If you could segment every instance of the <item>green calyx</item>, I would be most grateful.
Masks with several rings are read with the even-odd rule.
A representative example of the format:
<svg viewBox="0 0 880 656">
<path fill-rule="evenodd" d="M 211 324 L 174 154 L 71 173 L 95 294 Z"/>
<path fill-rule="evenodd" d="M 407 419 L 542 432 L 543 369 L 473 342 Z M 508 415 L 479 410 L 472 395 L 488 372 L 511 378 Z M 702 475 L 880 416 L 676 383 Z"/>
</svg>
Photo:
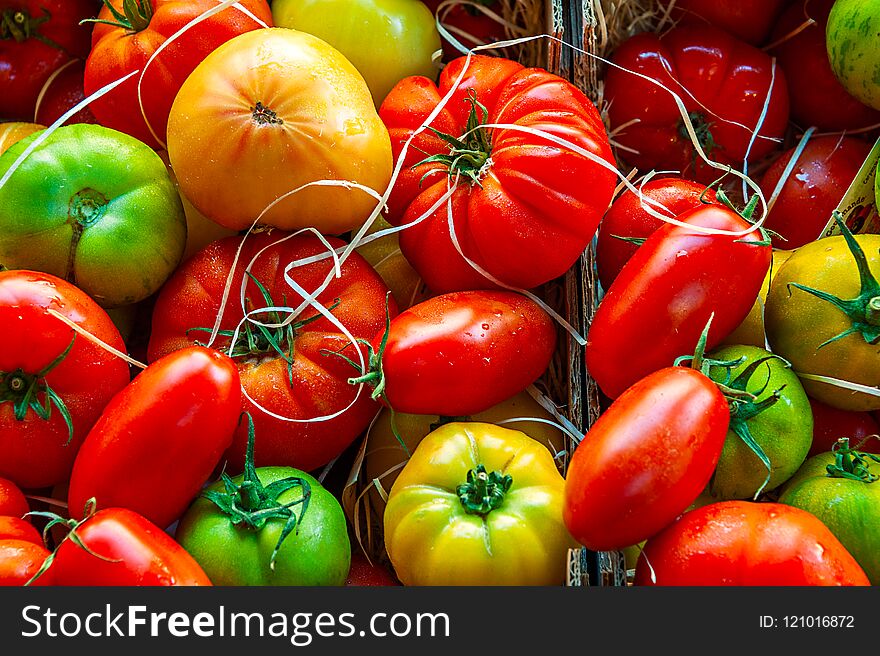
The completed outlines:
<svg viewBox="0 0 880 656">
<path fill-rule="evenodd" d="M 714 139 L 711 129 L 713 125 L 701 112 L 689 112 L 688 117 L 693 127 L 698 141 L 707 157 L 719 146 Z M 689 142 L 691 141 L 690 133 L 684 120 L 679 122 L 678 132 L 681 138 Z M 692 153 L 692 165 L 694 171 L 697 167 L 697 153 L 695 148 Z"/>
<path fill-rule="evenodd" d="M 868 261 L 863 250 L 845 223 L 841 214 L 835 210 L 834 218 L 856 263 L 860 280 L 860 294 L 853 299 L 842 299 L 827 292 L 793 282 L 788 286 L 797 288 L 831 304 L 847 316 L 851 322 L 850 328 L 822 343 L 818 349 L 853 334 L 860 334 L 867 343 L 873 345 L 880 343 L 880 284 L 870 269 Z"/>
<path fill-rule="evenodd" d="M 252 417 L 246 413 L 248 421 L 248 439 L 242 483 L 238 484 L 224 472 L 221 477 L 225 490 L 207 490 L 201 495 L 214 504 L 221 512 L 229 517 L 233 525 L 259 531 L 270 521 L 277 520 L 283 521 L 284 525 L 270 558 L 270 569 L 274 570 L 276 558 L 283 543 L 291 535 L 296 533 L 308 509 L 311 496 L 311 485 L 306 479 L 294 476 L 283 478 L 264 487 L 258 476 L 254 461 L 254 451 L 255 433 Z M 293 501 L 282 503 L 277 499 L 290 489 L 300 488 L 302 492 L 301 496 Z M 296 514 L 296 507 L 300 507 L 299 515 Z"/>
<path fill-rule="evenodd" d="M 118 11 L 112 4 L 110 0 L 102 0 L 113 16 L 114 20 L 94 19 L 86 19 L 80 22 L 101 23 L 124 29 L 134 33 L 142 31 L 148 27 L 153 15 L 153 9 L 150 0 L 123 0 L 123 12 Z"/>
<path fill-rule="evenodd" d="M 750 198 L 746 206 L 741 210 L 732 202 L 723 190 L 720 187 L 716 192 L 716 199 L 723 205 L 736 213 L 748 223 L 754 225 L 755 221 L 752 218 L 759 202 L 759 198 L 756 194 Z M 759 246 L 772 246 L 769 231 L 762 226 L 757 230 L 762 240 L 756 241 L 741 239 L 734 240 L 737 243 L 744 243 Z"/>
<path fill-rule="evenodd" d="M 28 409 L 32 410 L 41 420 L 50 420 L 53 405 L 58 410 L 65 422 L 68 429 L 68 438 L 65 447 L 73 440 L 74 430 L 71 416 L 63 400 L 46 382 L 45 377 L 66 358 L 75 343 L 76 333 L 65 350 L 43 369 L 34 374 L 19 369 L 9 372 L 0 372 L 0 403 L 12 402 L 14 415 L 17 421 L 25 421 Z"/>
<path fill-rule="evenodd" d="M 42 7 L 42 15 L 37 17 L 29 15 L 25 10 L 9 8 L 4 10 L 0 14 L 0 40 L 13 40 L 20 44 L 30 38 L 36 39 L 59 50 L 63 50 L 63 48 L 51 40 L 40 34 L 39 27 L 51 19 L 51 13 Z"/>
<path fill-rule="evenodd" d="M 468 472 L 466 482 L 461 484 L 456 488 L 456 492 L 465 511 L 469 514 L 485 516 L 502 505 L 506 494 L 510 489 L 513 483 L 512 477 L 495 471 L 487 473 L 484 465 L 479 464 L 476 468 Z"/>
<path fill-rule="evenodd" d="M 835 462 L 826 466 L 826 476 L 833 478 L 845 478 L 869 484 L 877 481 L 880 477 L 870 471 L 870 463 L 880 463 L 880 459 L 877 455 L 861 452 L 849 448 L 849 438 L 841 438 L 831 449 L 835 457 Z"/>
</svg>

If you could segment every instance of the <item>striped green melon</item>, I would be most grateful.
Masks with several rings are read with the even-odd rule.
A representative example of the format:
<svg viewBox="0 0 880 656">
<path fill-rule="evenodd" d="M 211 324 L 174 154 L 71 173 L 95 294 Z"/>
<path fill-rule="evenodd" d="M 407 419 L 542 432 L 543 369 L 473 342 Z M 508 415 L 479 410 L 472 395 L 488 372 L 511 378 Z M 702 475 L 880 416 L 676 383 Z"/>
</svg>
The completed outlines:
<svg viewBox="0 0 880 656">
<path fill-rule="evenodd" d="M 880 0 L 837 0 L 834 5 L 830 14 L 826 31 L 826 43 L 830 63 L 836 76 L 850 93 L 864 103 L 880 111 Z"/>
</svg>

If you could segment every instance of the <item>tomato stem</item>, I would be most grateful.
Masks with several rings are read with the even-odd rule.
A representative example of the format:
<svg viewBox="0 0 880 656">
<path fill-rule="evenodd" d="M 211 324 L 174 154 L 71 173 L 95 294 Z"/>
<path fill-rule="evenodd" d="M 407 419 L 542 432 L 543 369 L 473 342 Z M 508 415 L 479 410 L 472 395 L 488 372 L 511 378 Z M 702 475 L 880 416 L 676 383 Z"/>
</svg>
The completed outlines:
<svg viewBox="0 0 880 656">
<path fill-rule="evenodd" d="M 835 458 L 835 463 L 826 466 L 826 476 L 833 478 L 845 478 L 870 484 L 878 480 L 880 476 L 874 474 L 869 471 L 871 460 L 875 463 L 880 463 L 880 457 L 872 454 L 860 452 L 849 448 L 849 438 L 841 438 L 832 448 Z"/>
<path fill-rule="evenodd" d="M 96 19 L 86 19 L 79 23 L 100 23 L 127 30 L 134 33 L 142 31 L 148 27 L 153 15 L 153 9 L 150 0 L 123 0 L 123 13 L 114 7 L 110 0 L 102 0 L 113 16 L 115 20 Z"/>
<path fill-rule="evenodd" d="M 459 485 L 456 490 L 462 505 L 467 513 L 483 516 L 500 507 L 503 503 L 505 495 L 511 488 L 513 481 L 512 477 L 495 471 L 487 473 L 484 465 L 480 464 L 474 469 L 469 471 L 467 475 L 467 482 Z"/>
</svg>

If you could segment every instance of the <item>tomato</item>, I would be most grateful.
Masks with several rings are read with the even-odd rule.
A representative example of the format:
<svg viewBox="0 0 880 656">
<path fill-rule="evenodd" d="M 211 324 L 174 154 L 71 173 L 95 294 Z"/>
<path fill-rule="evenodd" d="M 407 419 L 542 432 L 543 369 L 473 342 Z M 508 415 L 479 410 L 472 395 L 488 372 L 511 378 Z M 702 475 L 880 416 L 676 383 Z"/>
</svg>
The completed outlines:
<svg viewBox="0 0 880 656">
<path fill-rule="evenodd" d="M 813 456 L 831 451 L 839 439 L 844 437 L 849 438 L 851 446 L 855 449 L 872 453 L 880 453 L 880 439 L 869 437 L 880 434 L 880 425 L 870 413 L 839 410 L 818 401 L 809 399 L 814 420 L 813 441 L 808 455 Z"/>
<path fill-rule="evenodd" d="M 765 43 L 775 20 L 786 4 L 786 0 L 741 0 L 722 2 L 715 0 L 677 0 L 673 3 L 668 0 L 662 4 L 673 5 L 671 17 L 684 23 L 705 27 L 707 23 L 721 29 L 754 46 L 759 46 Z"/>
<path fill-rule="evenodd" d="M 89 51 L 90 24 L 81 25 L 80 21 L 95 16 L 96 8 L 94 0 L 0 0 L 0 86 L 5 90 L 0 97 L 0 117 L 9 120 L 29 121 L 33 119 L 35 106 L 39 93 L 52 73 L 72 58 L 85 58 Z"/>
<path fill-rule="evenodd" d="M 880 109 L 880 54 L 874 46 L 880 27 L 880 0 L 837 0 L 830 13 L 826 30 L 826 46 L 832 70 L 847 91 L 860 101 L 876 110 Z"/>
<path fill-rule="evenodd" d="M 361 189 L 313 186 L 284 199 L 262 214 L 279 197 L 309 183 L 327 179 L 355 182 L 382 194 L 390 179 L 392 165 L 390 140 L 361 75 L 340 53 L 316 37 L 289 29 L 275 28 L 242 35 L 218 48 L 201 63 L 180 89 L 169 116 L 168 152 L 183 194 L 208 218 L 226 227 L 237 230 L 250 227 L 254 221 L 290 230 L 312 225 L 325 234 L 339 234 L 361 226 L 378 201 Z"/>
<path fill-rule="evenodd" d="M 694 501 L 709 481 L 721 453 L 728 427 L 729 411 L 724 395 L 710 379 L 698 371 L 681 367 L 668 367 L 641 380 L 626 391 L 601 415 L 574 451 L 566 475 L 564 517 L 569 531 L 581 543 L 593 550 L 622 549 L 652 536 L 670 523 Z"/>
<path fill-rule="evenodd" d="M 875 278 L 880 272 L 880 235 L 851 235 L 845 225 L 839 222 L 846 234 L 828 237 L 799 248 L 780 269 L 771 283 L 765 310 L 767 337 L 773 351 L 790 362 L 799 374 L 819 375 L 873 387 L 880 385 L 877 340 L 880 336 L 878 309 L 880 305 L 880 287 Z M 863 411 L 880 409 L 880 397 L 809 379 L 801 379 L 810 397 L 842 410 Z"/>
<path fill-rule="evenodd" d="M 607 291 L 591 323 L 586 348 L 586 361 L 589 372 L 604 393 L 612 399 L 646 375 L 673 364 L 675 358 L 692 351 L 706 323 L 714 312 L 707 348 L 713 348 L 745 318 L 755 301 L 771 261 L 771 248 L 757 230 L 745 236 L 709 235 L 670 224 L 657 229 L 629 260 Z M 743 231 L 751 225 L 730 208 L 705 204 L 678 216 L 678 220 L 691 225 L 730 231 Z M 656 330 L 649 339 L 645 339 L 645 329 Z"/>
<path fill-rule="evenodd" d="M 828 57 L 825 34 L 829 14 L 835 0 L 798 0 L 785 10 L 774 27 L 771 42 L 783 41 L 772 50 L 785 74 L 791 101 L 791 115 L 793 120 L 804 128 L 815 126 L 822 131 L 839 131 L 857 129 L 880 123 L 880 112 L 868 107 L 848 93 L 834 75 Z M 798 33 L 786 39 L 793 31 L 799 29 Z M 802 27 L 809 18 L 812 22 Z"/>
<path fill-rule="evenodd" d="M 24 586 L 38 573 L 45 560 L 50 554 L 43 546 L 26 540 L 10 539 L 0 539 L 0 587 L 9 586 Z M 33 585 L 52 585 L 51 576 L 41 576 Z"/>
<path fill-rule="evenodd" d="M 472 291 L 451 293 L 429 299 L 410 308 L 391 321 L 388 330 L 380 331 L 373 339 L 370 367 L 357 381 L 369 382 L 388 407 L 402 413 L 459 417 L 479 413 L 525 389 L 547 369 L 556 345 L 556 330 L 550 316 L 530 298 L 510 292 Z"/>
<path fill-rule="evenodd" d="M 15 483 L 5 478 L 0 478 L 0 516 L 9 516 L 22 517 L 30 511 L 28 502 L 25 496 Z"/>
<path fill-rule="evenodd" d="M 276 231 L 251 236 L 245 241 L 233 277 L 232 292 L 219 325 L 223 332 L 212 346 L 226 353 L 231 347 L 245 393 L 264 408 L 283 417 L 299 420 L 292 422 L 274 418 L 246 399 L 242 405 L 253 417 L 260 442 L 257 463 L 288 465 L 309 471 L 326 464 L 341 453 L 368 424 L 378 409 L 366 388 L 351 408 L 332 420 L 308 423 L 303 421 L 343 411 L 354 399 L 357 390 L 346 381 L 357 373 L 346 361 L 332 354 L 350 343 L 347 338 L 311 307 L 305 309 L 291 326 L 272 332 L 284 353 L 279 353 L 251 323 L 242 328 L 237 341 L 232 345 L 232 333 L 244 316 L 238 294 L 246 267 L 258 252 L 287 235 Z M 226 282 L 242 238 L 232 237 L 215 242 L 183 264 L 162 290 L 154 307 L 148 355 L 150 361 L 196 342 L 207 343 L 222 302 Z M 378 275 L 358 254 L 352 254 L 341 268 L 341 272 L 316 299 L 359 339 L 370 339 L 384 326 L 387 288 Z M 315 236 L 300 235 L 270 248 L 257 259 L 250 272 L 275 302 L 296 307 L 301 298 L 284 280 L 287 263 L 327 251 Z M 331 258 L 291 270 L 290 277 L 308 291 L 316 290 L 333 268 Z M 241 424 L 227 456 L 233 470 L 241 469 L 247 440 L 246 426 Z M 273 306 L 252 280 L 245 287 L 249 310 Z M 273 316 L 264 314 L 252 318 L 269 323 Z M 392 317 L 397 311 L 392 298 L 388 308 Z M 335 249 L 344 243 L 337 239 L 328 239 Z M 348 355 L 358 360 L 349 346 Z"/>
<path fill-rule="evenodd" d="M 156 360 L 129 385 L 112 399 L 82 445 L 73 466 L 68 496 L 68 506 L 77 518 L 89 499 L 94 498 L 99 508 L 112 507 L 130 508 L 160 527 L 167 527 L 182 514 L 199 492 L 230 445 L 238 423 L 241 406 L 240 380 L 235 363 L 225 355 L 203 347 L 187 347 Z"/>
<path fill-rule="evenodd" d="M 8 516 L 0 515 L 0 541 L 9 539 L 26 541 L 43 547 L 43 541 L 39 532 L 33 525 L 17 516 Z"/>
<path fill-rule="evenodd" d="M 469 49 L 481 45 L 490 44 L 505 40 L 507 36 L 504 24 L 486 14 L 469 4 L 450 4 L 441 9 L 440 5 L 446 0 L 425 0 L 425 4 L 447 30 L 464 46 Z M 442 36 L 443 61 L 449 62 L 463 54 L 444 36 Z M 504 8 L 501 0 L 473 0 L 478 4 L 484 6 L 500 17 L 504 18 Z"/>
<path fill-rule="evenodd" d="M 389 199 L 389 221 L 395 225 L 410 224 L 424 214 L 447 192 L 448 185 L 457 182 L 451 201 L 452 220 L 463 254 L 501 282 L 519 288 L 531 288 L 564 274 L 586 249 L 612 196 L 616 175 L 586 157 L 538 136 L 515 129 L 478 127 L 484 124 L 512 124 L 524 130 L 539 130 L 566 140 L 610 163 L 614 162 L 605 129 L 595 107 L 580 90 L 558 76 L 505 59 L 476 55 L 449 101 L 432 122 L 430 127 L 461 141 L 456 146 L 427 129 L 411 141 L 400 175 Z M 492 284 L 461 257 L 450 236 L 447 203 L 443 203 L 425 220 L 400 233 L 401 250 L 432 291 L 439 293 L 469 289 L 485 289 Z M 463 69 L 466 58 L 458 58 L 445 68 L 437 84 L 423 77 L 412 77 L 400 82 L 383 102 L 379 113 L 390 131 L 395 159 L 401 155 L 403 146 L 452 88 Z"/>
<path fill-rule="evenodd" d="M 821 237 L 831 217 L 849 186 L 853 181 L 871 149 L 870 144 L 855 138 L 831 136 L 810 139 L 798 159 L 765 221 L 764 227 L 770 230 L 774 246 L 780 248 L 795 249 Z M 794 148 L 781 155 L 764 174 L 760 183 L 764 196 L 769 199 L 794 153 Z"/>
<path fill-rule="evenodd" d="M 596 262 L 599 278 L 603 288 L 607 290 L 625 264 L 638 249 L 638 245 L 627 239 L 645 239 L 666 224 L 646 211 L 646 207 L 674 218 L 680 214 L 715 200 L 715 192 L 701 184 L 675 177 L 651 179 L 639 187 L 642 196 L 647 200 L 627 189 L 616 199 L 603 218 L 599 228 L 596 250 Z M 650 200 L 659 203 L 667 211 L 650 204 Z"/>
<path fill-rule="evenodd" d="M 737 328 L 722 340 L 722 344 L 733 345 L 747 345 L 766 348 L 766 339 L 764 321 L 764 310 L 771 280 L 782 265 L 795 251 L 775 249 L 773 251 L 771 266 L 765 277 L 757 299 L 746 317 Z"/>
<path fill-rule="evenodd" d="M 138 100 L 138 81 L 141 75 L 136 75 L 89 106 L 101 124 L 125 132 L 154 147 L 165 140 L 168 117 L 172 104 L 184 81 L 207 55 L 235 36 L 260 28 L 261 24 L 235 7 L 229 7 L 194 26 L 162 50 L 144 74 L 141 86 L 143 114 Z M 85 67 L 85 94 L 90 95 L 101 88 L 135 71 L 143 71 L 150 58 L 180 29 L 218 3 L 213 0 L 106 0 L 98 18 L 113 24 L 97 23 L 92 36 L 92 48 Z M 241 0 L 240 5 L 266 24 L 271 25 L 271 12 L 265 0 Z"/>
<path fill-rule="evenodd" d="M 399 586 L 399 582 L 390 570 L 378 564 L 371 564 L 369 560 L 359 553 L 353 553 L 351 559 L 351 567 L 345 585 L 350 587 Z"/>
<path fill-rule="evenodd" d="M 713 381 L 754 395 L 754 399 L 731 400 L 731 422 L 722 452 L 708 488 L 713 498 L 719 500 L 752 498 L 763 492 L 775 489 L 794 474 L 806 458 L 812 441 L 813 423 L 809 402 L 797 376 L 785 362 L 763 349 L 752 346 L 728 346 L 710 354 L 710 359 L 725 362 L 740 361 L 735 367 L 713 366 L 709 373 Z"/>
<path fill-rule="evenodd" d="M 45 129 L 43 125 L 33 123 L 11 122 L 0 124 L 0 154 L 6 151 L 9 147 L 33 133 Z"/>
<path fill-rule="evenodd" d="M 154 294 L 179 263 L 185 246 L 186 231 L 182 204 L 161 160 L 153 151 L 131 137 L 97 125 L 79 124 L 58 128 L 26 159 L 0 190 L 0 259 L 8 268 L 32 268 L 68 279 L 106 308 L 133 303 Z M 5 173 L 38 135 L 31 135 L 0 156 L 0 173 Z"/>
<path fill-rule="evenodd" d="M 48 81 L 36 106 L 34 115 L 37 122 L 47 125 L 53 124 L 66 112 L 85 99 L 84 86 L 84 63 L 79 60 L 73 60 L 56 72 Z M 98 123 L 89 106 L 86 106 L 65 121 L 65 124 L 86 123 Z"/>
<path fill-rule="evenodd" d="M 373 266 L 391 290 L 400 310 L 407 309 L 420 300 L 425 296 L 424 286 L 419 276 L 402 254 L 399 243 L 399 235 L 391 234 L 357 247 L 357 252 Z M 367 233 L 367 235 L 392 227 L 385 220 L 379 217 Z"/>
<path fill-rule="evenodd" d="M 364 78 L 378 107 L 396 83 L 408 76 L 421 75 L 435 79 L 440 67 L 433 62 L 433 55 L 442 46 L 432 13 L 418 0 L 274 0 L 272 12 L 276 26 L 296 29 L 319 37 L 341 52 L 355 67 Z"/>
<path fill-rule="evenodd" d="M 687 513 L 647 543 L 636 568 L 635 585 L 688 586 L 835 586 L 869 585 L 868 579 L 853 557 L 821 521 L 808 512 L 782 504 L 727 501 L 709 505 Z"/>
<path fill-rule="evenodd" d="M 648 32 L 633 36 L 618 47 L 613 56 L 615 64 L 660 82 L 681 97 L 705 153 L 712 160 L 742 170 L 744 161 L 757 162 L 774 150 L 787 128 L 789 105 L 784 73 L 778 68 L 771 88 L 772 62 L 769 56 L 715 28 L 692 25 L 672 29 L 660 36 Z M 616 143 L 636 151 L 622 153 L 626 161 L 642 169 L 679 170 L 683 176 L 709 182 L 722 174 L 700 160 L 684 126 L 680 112 L 671 95 L 660 86 L 616 68 L 609 68 L 605 82 L 605 97 L 609 103 L 609 119 L 613 129 L 638 119 L 614 136 Z M 770 98 L 758 137 L 751 138 L 759 122 L 768 94 Z"/>
<path fill-rule="evenodd" d="M 129 382 L 129 367 L 124 361 L 82 337 L 48 311 L 56 311 L 115 349 L 124 351 L 125 347 L 118 331 L 104 311 L 79 289 L 51 275 L 26 271 L 2 271 L 0 275 L 0 333 L 3 337 L 0 359 L 0 473 L 24 488 L 47 487 L 66 479 L 80 444 L 110 399 Z"/>
<path fill-rule="evenodd" d="M 562 521 L 563 481 L 548 450 L 523 433 L 490 424 L 472 422 L 445 424 L 423 439 L 393 485 L 384 515 L 385 548 L 403 585 L 561 585 L 565 576 L 565 560 L 568 549 L 576 546 Z"/>
</svg>

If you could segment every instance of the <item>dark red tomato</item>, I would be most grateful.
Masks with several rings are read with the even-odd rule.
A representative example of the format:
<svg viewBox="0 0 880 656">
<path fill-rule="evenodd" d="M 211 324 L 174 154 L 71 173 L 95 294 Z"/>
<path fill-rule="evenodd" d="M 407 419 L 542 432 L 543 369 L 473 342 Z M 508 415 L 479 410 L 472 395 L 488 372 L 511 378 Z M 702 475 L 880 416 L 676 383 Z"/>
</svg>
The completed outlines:
<svg viewBox="0 0 880 656">
<path fill-rule="evenodd" d="M 754 46 L 760 46 L 766 42 L 774 23 L 788 0 L 735 0 L 731 1 L 705 0 L 675 0 L 671 17 L 683 24 L 692 24 L 698 26 L 712 25 L 725 31 L 733 36 Z M 666 0 L 661 4 L 666 5 L 672 4 L 671 0 Z"/>
<path fill-rule="evenodd" d="M 116 25 L 96 24 L 92 37 L 93 46 L 86 63 L 85 78 L 85 93 L 89 95 L 104 86 L 134 71 L 143 70 L 151 56 L 173 35 L 191 21 L 219 3 L 214 0 L 105 0 L 127 18 L 124 22 L 117 21 L 107 6 L 102 8 L 98 18 L 116 23 Z M 141 89 L 144 111 L 156 136 L 164 142 L 171 105 L 184 81 L 202 60 L 215 49 L 236 36 L 262 27 L 259 23 L 235 7 L 231 6 L 197 24 L 165 48 L 150 66 L 143 78 Z M 159 144 L 144 119 L 138 101 L 138 76 L 135 76 L 89 106 L 102 125 L 127 133 L 154 147 Z M 271 10 L 265 0 L 241 0 L 240 5 L 268 26 L 272 26 Z M 123 10 L 124 3 L 134 10 L 127 15 Z"/>
<path fill-rule="evenodd" d="M 69 586 L 210 586 L 210 581 L 196 561 L 164 531 L 133 511 L 119 508 L 109 508 L 98 512 L 84 520 L 76 529 L 77 536 L 92 554 L 76 544 L 70 539 L 64 539 L 56 550 L 54 559 L 47 572 L 56 585 Z"/>
<path fill-rule="evenodd" d="M 125 346 L 118 331 L 105 311 L 83 292 L 69 283 L 48 274 L 20 270 L 0 272 L 0 393 L 0 474 L 24 488 L 48 487 L 67 478 L 78 448 L 109 400 L 130 381 L 130 372 L 126 362 L 83 337 L 48 311 L 53 310 L 66 317 L 105 343 L 124 352 Z M 72 435 L 62 409 L 69 413 Z"/>
<path fill-rule="evenodd" d="M 785 240 L 772 236 L 774 247 L 786 249 L 794 249 L 819 238 L 832 217 L 832 211 L 836 208 L 845 192 L 854 179 L 871 148 L 866 142 L 850 137 L 826 136 L 810 139 L 802 152 L 764 224 L 766 228 L 780 234 Z M 794 152 L 794 148 L 780 156 L 765 173 L 760 183 L 764 196 L 769 199 Z"/>
<path fill-rule="evenodd" d="M 661 533 L 648 541 L 636 566 L 635 585 L 688 586 L 864 586 L 871 585 L 865 573 L 839 541 L 820 520 L 808 512 L 783 504 L 728 501 L 705 506 L 687 513 Z"/>
<path fill-rule="evenodd" d="M 371 564 L 368 559 L 358 552 L 352 554 L 350 570 L 345 585 L 351 587 L 372 586 L 397 586 L 401 585 L 397 579 L 389 569 L 377 564 Z"/>
<path fill-rule="evenodd" d="M 33 525 L 17 516 L 4 516 L 0 515 L 0 541 L 9 539 L 20 540 L 43 546 L 43 541 L 39 532 Z"/>
<path fill-rule="evenodd" d="M 730 418 L 727 400 L 714 383 L 700 372 L 682 367 L 668 367 L 644 378 L 625 392 L 602 414 L 577 447 L 572 457 L 566 477 L 563 516 L 570 533 L 577 541 L 594 550 L 621 549 L 638 543 L 660 531 L 691 505 L 708 483 L 721 454 Z"/>
<path fill-rule="evenodd" d="M 446 0 L 424 0 L 424 4 L 437 16 L 445 27 L 462 45 L 469 49 L 480 45 L 494 43 L 506 39 L 505 27 L 502 23 L 490 17 L 473 6 L 466 4 L 452 4 L 438 12 L 439 5 Z M 441 34 L 444 57 L 444 61 L 448 62 L 464 54 L 457 49 Z M 503 6 L 499 0 L 473 0 L 484 6 L 499 16 L 503 17 Z M 486 50 L 480 54 L 489 54 Z"/>
<path fill-rule="evenodd" d="M 639 195 L 629 190 L 624 191 L 614 202 L 603 218 L 599 228 L 596 254 L 599 279 L 604 289 L 608 289 L 625 264 L 638 249 L 638 245 L 617 237 L 645 239 L 666 223 L 646 211 L 646 205 L 673 218 L 686 211 L 715 201 L 715 192 L 704 185 L 677 177 L 671 177 L 651 180 L 640 187 L 642 196 L 665 207 L 667 212 L 643 201 Z"/>
<path fill-rule="evenodd" d="M 72 58 L 86 58 L 90 48 L 91 24 L 79 25 L 80 21 L 95 16 L 97 9 L 94 0 L 0 0 L 0 88 L 4 89 L 0 97 L 0 120 L 33 121 L 36 100 L 46 81 L 55 70 Z"/>
<path fill-rule="evenodd" d="M 70 109 L 80 102 L 85 99 L 83 78 L 84 74 L 84 62 L 80 60 L 72 60 L 59 69 L 49 80 L 37 105 L 35 115 L 35 122 L 47 126 L 51 125 Z M 66 120 L 64 124 L 83 123 L 98 123 L 88 106 Z"/>
<path fill-rule="evenodd" d="M 409 308 L 391 322 L 381 362 L 386 403 L 398 413 L 460 417 L 482 412 L 524 390 L 547 369 L 556 344 L 556 328 L 550 316 L 529 297 L 510 292 L 492 291 L 453 292 L 432 298 Z M 373 348 L 378 352 L 384 333 L 383 329 L 373 340 Z"/>
<path fill-rule="evenodd" d="M 0 539 L 0 587 L 9 586 L 23 586 L 38 573 L 45 560 L 51 554 L 43 546 L 29 541 L 13 539 Z M 32 585 L 44 586 L 53 584 L 53 577 L 47 572 L 36 580 Z"/>
<path fill-rule="evenodd" d="M 22 492 L 14 482 L 4 478 L 0 478 L 0 515 L 21 517 L 30 511 L 28 501 Z"/>
<path fill-rule="evenodd" d="M 74 463 L 68 493 L 68 506 L 72 517 L 81 518 L 88 500 L 94 498 L 99 508 L 116 507 L 134 510 L 160 527 L 166 527 L 180 517 L 200 491 L 231 444 L 241 410 L 241 385 L 236 365 L 229 357 L 211 349 L 193 346 L 172 353 L 154 362 L 111 400 L 83 443 Z"/>
<path fill-rule="evenodd" d="M 601 302 L 590 327 L 586 349 L 586 361 L 589 372 L 606 395 L 613 399 L 646 375 L 672 365 L 676 357 L 693 352 L 701 333 L 714 312 L 714 317 L 708 336 L 707 349 L 711 350 L 741 323 L 753 306 L 771 262 L 772 250 L 756 230 L 743 237 L 701 234 L 691 229 L 668 224 L 655 231 L 624 266 Z M 681 214 L 677 220 L 702 227 L 734 231 L 748 230 L 750 224 L 732 210 L 719 205 L 706 205 Z"/>
<path fill-rule="evenodd" d="M 715 28 L 704 26 L 687 26 L 673 29 L 660 36 L 650 33 L 637 34 L 619 46 L 612 57 L 615 64 L 660 82 L 682 98 L 704 150 L 709 158 L 741 170 L 747 153 L 749 162 L 760 160 L 776 148 L 787 127 L 789 115 L 789 101 L 784 75 L 778 67 L 771 89 L 772 62 L 769 56 Z M 605 85 L 605 97 L 610 102 L 609 117 L 612 129 L 635 120 L 615 136 L 616 142 L 637 152 L 622 152 L 620 156 L 641 169 L 678 170 L 684 176 L 707 182 L 719 177 L 722 173 L 699 160 L 678 108 L 670 94 L 658 85 L 614 67 L 608 69 Z M 753 133 L 759 122 L 769 92 L 770 99 L 760 131 L 751 145 Z"/>
<path fill-rule="evenodd" d="M 813 23 L 809 24 L 795 35 L 785 40 L 771 51 L 785 72 L 791 103 L 791 118 L 803 128 L 814 126 L 824 131 L 839 131 L 856 129 L 880 123 L 880 112 L 865 105 L 848 93 L 835 76 L 829 62 L 826 44 L 826 30 L 829 14 L 835 0 L 797 0 L 783 13 L 776 25 L 770 40 L 774 42 L 782 39 L 812 19 Z"/>
<path fill-rule="evenodd" d="M 880 438 L 864 439 L 868 437 L 880 434 L 880 426 L 870 413 L 841 410 L 837 409 L 809 398 L 814 420 L 813 441 L 808 457 L 823 453 L 830 452 L 839 439 L 845 437 L 849 438 L 849 443 L 856 450 L 872 453 L 880 453 Z"/>
</svg>

